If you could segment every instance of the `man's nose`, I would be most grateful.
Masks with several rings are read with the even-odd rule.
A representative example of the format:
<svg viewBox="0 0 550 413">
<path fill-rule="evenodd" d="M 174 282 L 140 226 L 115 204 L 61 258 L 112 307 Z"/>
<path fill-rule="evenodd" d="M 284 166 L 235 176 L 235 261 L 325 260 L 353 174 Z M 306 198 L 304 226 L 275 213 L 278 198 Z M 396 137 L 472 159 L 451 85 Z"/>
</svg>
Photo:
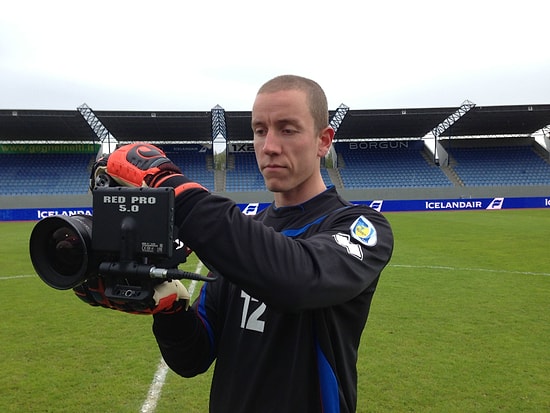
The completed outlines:
<svg viewBox="0 0 550 413">
<path fill-rule="evenodd" d="M 271 131 L 268 131 L 265 136 L 262 149 L 265 153 L 270 154 L 279 152 L 280 148 L 279 142 L 277 137 L 275 133 Z"/>
</svg>

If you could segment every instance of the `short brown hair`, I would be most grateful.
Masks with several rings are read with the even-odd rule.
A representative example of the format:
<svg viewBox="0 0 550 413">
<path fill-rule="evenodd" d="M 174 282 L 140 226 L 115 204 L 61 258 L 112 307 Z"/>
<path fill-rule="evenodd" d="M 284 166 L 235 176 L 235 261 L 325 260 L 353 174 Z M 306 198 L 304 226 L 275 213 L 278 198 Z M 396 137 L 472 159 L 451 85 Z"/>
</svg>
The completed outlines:
<svg viewBox="0 0 550 413">
<path fill-rule="evenodd" d="M 305 92 L 309 107 L 309 109 L 314 121 L 315 126 L 319 132 L 328 126 L 328 104 L 326 96 L 320 85 L 316 82 L 310 79 L 304 77 L 293 75 L 281 75 L 270 80 L 260 87 L 257 94 L 266 93 L 272 93 L 284 90 L 297 90 Z"/>
</svg>

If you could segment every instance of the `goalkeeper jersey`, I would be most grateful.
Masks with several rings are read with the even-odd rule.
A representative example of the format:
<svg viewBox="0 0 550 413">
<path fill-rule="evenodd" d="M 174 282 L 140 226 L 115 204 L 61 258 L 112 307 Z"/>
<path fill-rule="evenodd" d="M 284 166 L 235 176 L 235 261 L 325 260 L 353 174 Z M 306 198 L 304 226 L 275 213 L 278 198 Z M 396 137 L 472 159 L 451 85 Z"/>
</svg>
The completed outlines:
<svg viewBox="0 0 550 413">
<path fill-rule="evenodd" d="M 165 361 L 178 374 L 189 377 L 202 373 L 215 363 L 210 396 L 210 412 L 252 413 L 283 412 L 347 413 L 356 411 L 358 349 L 380 273 L 390 259 L 393 247 L 393 235 L 389 224 L 380 213 L 364 205 L 354 205 L 342 199 L 332 186 L 321 194 L 298 206 L 276 208 L 273 204 L 253 217 L 244 215 L 233 202 L 225 198 L 199 191 L 178 196 L 176 222 L 180 230 L 180 237 L 218 277 L 217 281 L 203 284 L 199 295 L 189 310 L 170 315 L 155 315 L 153 330 Z"/>
</svg>

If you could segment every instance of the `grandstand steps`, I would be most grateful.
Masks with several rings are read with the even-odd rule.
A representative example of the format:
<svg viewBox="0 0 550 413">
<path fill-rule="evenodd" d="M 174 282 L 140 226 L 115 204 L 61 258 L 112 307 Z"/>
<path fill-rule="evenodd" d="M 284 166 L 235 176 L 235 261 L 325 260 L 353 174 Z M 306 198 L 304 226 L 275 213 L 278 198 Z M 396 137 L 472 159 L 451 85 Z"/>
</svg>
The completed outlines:
<svg viewBox="0 0 550 413">
<path fill-rule="evenodd" d="M 231 154 L 230 153 L 227 157 L 227 164 L 226 169 L 229 170 L 234 170 L 235 168 L 235 155 Z"/>
<path fill-rule="evenodd" d="M 206 166 L 207 170 L 211 171 L 214 170 L 213 161 L 213 156 L 211 155 L 206 155 L 205 158 Z"/>
<path fill-rule="evenodd" d="M 343 155 L 340 153 L 338 153 L 337 156 L 337 166 L 338 168 L 342 168 L 345 167 L 345 161 Z"/>
<path fill-rule="evenodd" d="M 448 154 L 448 165 L 442 166 L 442 170 L 453 184 L 456 186 L 459 186 L 464 187 L 465 185 L 461 178 L 460 177 L 456 172 L 454 168 L 458 163 L 454 157 L 453 158 L 451 154 Z"/>
<path fill-rule="evenodd" d="M 343 182 L 340 175 L 339 170 L 334 168 L 326 168 L 326 169 L 331 180 L 334 186 L 338 189 L 343 189 L 344 187 Z"/>
<path fill-rule="evenodd" d="M 452 159 L 450 155 L 448 160 L 449 166 L 439 165 L 440 170 L 443 172 L 454 186 L 464 186 L 464 184 L 460 178 L 452 168 L 451 165 L 456 164 L 456 161 Z M 431 167 L 437 167 L 433 161 L 433 155 L 425 146 L 421 153 L 422 156 Z"/>
<path fill-rule="evenodd" d="M 214 177 L 215 191 L 225 191 L 226 185 L 226 171 L 224 170 L 215 170 L 214 173 Z"/>
<path fill-rule="evenodd" d="M 453 184 L 455 186 L 461 186 L 461 187 L 465 186 L 461 179 L 460 178 L 452 168 L 451 166 L 440 166 L 440 167 L 442 171 Z"/>
</svg>

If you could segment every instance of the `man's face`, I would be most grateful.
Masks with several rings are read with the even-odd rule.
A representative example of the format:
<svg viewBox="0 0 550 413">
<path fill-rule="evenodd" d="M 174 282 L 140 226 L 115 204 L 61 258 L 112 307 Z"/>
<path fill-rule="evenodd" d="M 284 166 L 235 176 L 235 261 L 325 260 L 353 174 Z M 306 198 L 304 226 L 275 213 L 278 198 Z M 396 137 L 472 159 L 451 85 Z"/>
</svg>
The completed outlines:
<svg viewBox="0 0 550 413">
<path fill-rule="evenodd" d="M 320 132 L 316 131 L 313 118 L 309 110 L 305 93 L 297 90 L 287 90 L 271 93 L 262 93 L 257 95 L 252 111 L 252 127 L 254 135 L 254 145 L 257 162 L 268 189 L 276 193 L 285 205 L 300 203 L 320 193 L 325 187 L 319 171 L 319 159 L 326 154 L 332 140 L 333 133 L 330 127 Z"/>
</svg>

